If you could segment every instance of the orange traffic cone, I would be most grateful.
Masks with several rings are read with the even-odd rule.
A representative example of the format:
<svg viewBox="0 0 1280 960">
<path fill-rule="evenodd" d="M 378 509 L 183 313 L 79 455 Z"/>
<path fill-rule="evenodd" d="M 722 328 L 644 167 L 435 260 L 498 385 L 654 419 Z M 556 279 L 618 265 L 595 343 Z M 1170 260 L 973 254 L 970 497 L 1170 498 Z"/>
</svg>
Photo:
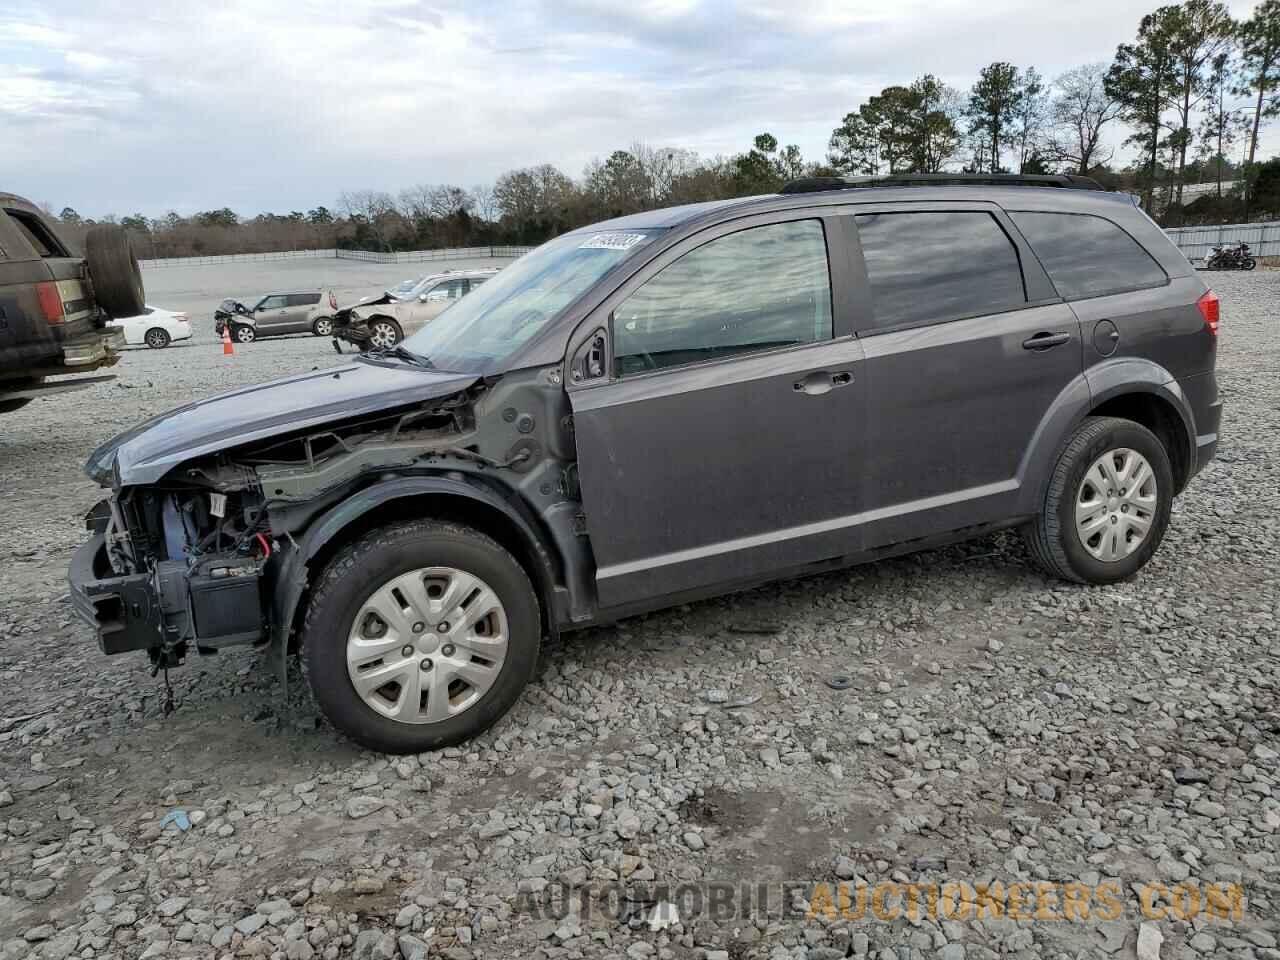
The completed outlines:
<svg viewBox="0 0 1280 960">
<path fill-rule="evenodd" d="M 223 331 L 223 355 L 226 356 L 234 355 L 234 347 L 230 332 L 230 324 L 225 324 Z"/>
</svg>

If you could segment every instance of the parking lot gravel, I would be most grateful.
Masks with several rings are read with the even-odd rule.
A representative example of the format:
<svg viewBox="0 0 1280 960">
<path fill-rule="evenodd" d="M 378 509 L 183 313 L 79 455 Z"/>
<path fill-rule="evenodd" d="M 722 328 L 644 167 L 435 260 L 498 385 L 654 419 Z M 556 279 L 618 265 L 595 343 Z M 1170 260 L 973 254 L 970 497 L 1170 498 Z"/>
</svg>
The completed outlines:
<svg viewBox="0 0 1280 960">
<path fill-rule="evenodd" d="M 129 351 L 114 383 L 43 400 L 0 422 L 0 957 L 522 958 L 527 956 L 797 960 L 1028 957 L 1280 957 L 1280 271 L 1212 277 L 1224 303 L 1218 371 L 1226 403 L 1219 456 L 1176 502 L 1169 534 L 1154 561 L 1131 582 L 1091 589 L 1046 579 L 1012 533 L 693 605 L 565 637 L 545 648 L 539 676 L 510 715 L 473 743 L 438 753 L 393 759 L 360 751 L 325 725 L 295 667 L 284 691 L 251 649 L 195 659 L 171 673 L 178 709 L 164 717 L 162 687 L 141 655 L 105 659 L 72 614 L 63 577 L 86 511 L 101 495 L 79 470 L 92 446 L 143 418 L 217 390 L 338 362 L 327 342 L 305 337 L 256 342 L 225 358 L 208 333 L 164 351 Z M 828 898 L 838 881 L 852 892 L 848 903 Z"/>
</svg>

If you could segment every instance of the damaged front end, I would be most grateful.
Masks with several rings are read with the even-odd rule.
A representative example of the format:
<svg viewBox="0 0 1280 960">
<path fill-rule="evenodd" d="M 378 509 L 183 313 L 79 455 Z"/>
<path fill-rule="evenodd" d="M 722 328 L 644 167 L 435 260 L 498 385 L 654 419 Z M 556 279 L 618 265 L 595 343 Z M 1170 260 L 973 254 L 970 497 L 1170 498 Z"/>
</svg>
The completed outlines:
<svg viewBox="0 0 1280 960">
<path fill-rule="evenodd" d="M 79 616 L 94 627 L 101 650 L 107 655 L 145 649 L 158 669 L 178 665 L 190 652 L 211 653 L 233 644 L 272 644 L 283 657 L 309 577 L 309 562 L 349 524 L 395 500 L 460 491 L 510 513 L 525 525 L 532 544 L 533 559 L 552 581 L 564 567 L 550 556 L 583 540 L 573 532 L 580 511 L 570 423 L 558 379 L 545 370 L 507 376 L 496 382 L 475 381 L 456 392 L 316 426 L 288 429 L 181 461 L 151 483 L 121 483 L 118 455 L 109 446 L 89 464 L 103 480 L 107 461 L 111 463 L 113 495 L 93 508 L 85 520 L 93 536 L 76 553 L 70 569 L 71 595 Z"/>
</svg>

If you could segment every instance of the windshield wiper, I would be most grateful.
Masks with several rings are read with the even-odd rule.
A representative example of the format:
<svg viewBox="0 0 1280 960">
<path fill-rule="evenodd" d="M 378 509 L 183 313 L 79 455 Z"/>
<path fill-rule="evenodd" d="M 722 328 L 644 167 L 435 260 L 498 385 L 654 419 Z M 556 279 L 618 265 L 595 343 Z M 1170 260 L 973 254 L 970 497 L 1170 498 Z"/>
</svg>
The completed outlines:
<svg viewBox="0 0 1280 960">
<path fill-rule="evenodd" d="M 384 359 L 395 358 L 425 369 L 434 369 L 435 365 L 428 357 L 417 354 L 409 350 L 400 343 L 393 347 L 372 350 L 365 352 L 362 357 L 372 359 Z"/>
</svg>

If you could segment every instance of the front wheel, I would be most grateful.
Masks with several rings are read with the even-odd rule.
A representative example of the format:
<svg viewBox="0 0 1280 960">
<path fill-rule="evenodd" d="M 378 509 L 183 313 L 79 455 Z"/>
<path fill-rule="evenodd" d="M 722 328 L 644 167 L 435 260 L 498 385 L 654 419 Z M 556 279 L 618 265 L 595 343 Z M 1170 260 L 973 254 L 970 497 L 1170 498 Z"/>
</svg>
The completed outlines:
<svg viewBox="0 0 1280 960">
<path fill-rule="evenodd" d="M 236 324 L 233 329 L 233 338 L 238 342 L 246 344 L 253 342 L 256 338 L 256 332 L 254 327 L 242 324 Z"/>
<path fill-rule="evenodd" d="M 1256 259 L 1252 257 L 1246 257 L 1242 263 L 1242 270 L 1251 271 L 1255 269 L 1257 265 Z"/>
<path fill-rule="evenodd" d="M 370 334 L 369 342 L 371 347 L 375 349 L 389 349 L 396 346 L 404 337 L 397 323 L 387 318 L 372 318 L 368 323 Z"/>
<path fill-rule="evenodd" d="M 377 529 L 339 552 L 317 580 L 305 620 L 302 651 L 310 684 L 319 706 L 334 726 L 365 747 L 390 753 L 413 753 L 452 745 L 480 734 L 509 710 L 535 672 L 541 633 L 538 601 L 527 573 L 505 548 L 479 531 L 452 523 L 423 520 Z"/>
<path fill-rule="evenodd" d="M 1162 540 L 1169 521 L 1174 485 L 1168 453 L 1159 439 L 1142 425 L 1121 418 L 1089 417 L 1078 428 L 1061 453 L 1049 483 L 1041 514 L 1023 531 L 1034 559 L 1050 574 L 1080 583 L 1105 584 L 1131 577 L 1150 560 Z"/>
<path fill-rule="evenodd" d="M 161 328 L 153 328 L 145 334 L 144 340 L 147 346 L 153 349 L 161 349 L 169 346 L 171 339 L 167 331 Z"/>
</svg>

